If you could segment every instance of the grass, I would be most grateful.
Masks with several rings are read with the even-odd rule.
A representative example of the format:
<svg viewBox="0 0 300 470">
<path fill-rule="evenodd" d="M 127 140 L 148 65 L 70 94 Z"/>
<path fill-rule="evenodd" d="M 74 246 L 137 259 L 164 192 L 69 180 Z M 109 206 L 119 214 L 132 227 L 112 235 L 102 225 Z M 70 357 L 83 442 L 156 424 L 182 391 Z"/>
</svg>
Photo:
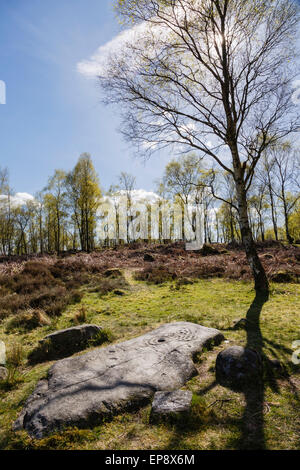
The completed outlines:
<svg viewBox="0 0 300 470">
<path fill-rule="evenodd" d="M 283 366 L 279 369 L 267 367 L 262 398 L 260 423 L 251 409 L 251 397 L 222 387 L 215 383 L 214 363 L 218 352 L 229 345 L 246 345 L 249 341 L 249 334 L 244 329 L 234 330 L 232 326 L 235 320 L 257 313 L 257 305 L 253 304 L 254 292 L 250 283 L 215 278 L 184 283 L 175 280 L 156 285 L 136 280 L 133 270 L 127 270 L 125 279 L 129 287 L 121 297 L 109 291 L 105 294 L 101 291 L 93 292 L 87 288 L 83 292 L 81 303 L 69 305 L 61 316 L 51 318 L 51 323 L 31 329 L 9 327 L 10 318 L 5 318 L 0 325 L 0 338 L 5 341 L 9 355 L 15 358 L 17 378 L 9 388 L 2 387 L 0 391 L 0 448 L 9 449 L 180 449 L 235 449 L 263 447 L 269 449 L 299 449 L 299 429 L 300 389 L 299 367 L 291 363 L 292 342 L 299 339 L 300 321 L 300 307 L 299 284 L 272 283 L 269 301 L 260 306 L 260 332 L 253 333 L 266 358 L 280 360 Z M 227 342 L 211 350 L 205 351 L 195 359 L 199 374 L 187 383 L 185 387 L 193 392 L 192 410 L 188 421 L 183 422 L 154 424 L 150 422 L 150 405 L 133 412 L 121 414 L 92 429 L 67 429 L 62 433 L 37 441 L 29 438 L 25 432 L 12 433 L 11 426 L 22 406 L 40 378 L 45 377 L 52 361 L 30 366 L 25 358 L 36 347 L 38 340 L 54 330 L 74 326 L 74 319 L 103 326 L 107 334 L 107 341 L 120 342 L 137 336 L 153 329 L 163 323 L 177 321 L 188 321 L 223 330 Z M 260 437 L 256 436 L 256 426 L 261 427 Z M 250 433 L 255 437 L 249 442 Z M 22 345 L 22 354 L 19 349 L 17 345 Z"/>
</svg>

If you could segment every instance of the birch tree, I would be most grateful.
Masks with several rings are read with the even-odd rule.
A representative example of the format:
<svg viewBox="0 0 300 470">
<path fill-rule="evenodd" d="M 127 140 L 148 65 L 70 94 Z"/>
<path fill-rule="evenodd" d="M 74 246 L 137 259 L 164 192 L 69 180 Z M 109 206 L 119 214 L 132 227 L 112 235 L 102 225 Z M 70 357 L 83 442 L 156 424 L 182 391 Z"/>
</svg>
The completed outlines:
<svg viewBox="0 0 300 470">
<path fill-rule="evenodd" d="M 137 145 L 138 150 L 150 154 L 164 147 L 174 145 L 185 151 L 193 149 L 215 162 L 233 178 L 236 190 L 240 227 L 247 258 L 253 273 L 256 291 L 268 292 L 268 281 L 256 250 L 249 222 L 247 193 L 251 185 L 256 166 L 266 148 L 286 136 L 299 130 L 299 111 L 291 98 L 297 48 L 295 44 L 299 22 L 299 9 L 295 1 L 288 0 L 116 0 L 117 10 L 123 22 L 131 27 L 131 32 L 123 34 L 123 46 L 112 52 L 99 77 L 106 103 L 116 104 L 123 109 L 123 124 L 122 131 L 127 139 Z"/>
</svg>

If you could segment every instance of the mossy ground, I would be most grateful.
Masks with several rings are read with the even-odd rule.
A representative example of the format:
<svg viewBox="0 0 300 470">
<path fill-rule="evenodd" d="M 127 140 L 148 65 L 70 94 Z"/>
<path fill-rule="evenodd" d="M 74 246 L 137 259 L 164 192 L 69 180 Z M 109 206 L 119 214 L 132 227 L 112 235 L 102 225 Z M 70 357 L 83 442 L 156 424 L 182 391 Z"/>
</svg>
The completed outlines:
<svg viewBox="0 0 300 470">
<path fill-rule="evenodd" d="M 149 285 L 144 282 L 135 281 L 131 271 L 126 271 L 126 277 L 131 287 L 122 297 L 111 293 L 104 295 L 86 290 L 80 304 L 69 306 L 61 317 L 54 318 L 50 325 L 37 328 L 31 331 L 17 330 L 6 332 L 7 318 L 0 326 L 0 338 L 6 342 L 9 361 L 18 363 L 11 384 L 0 389 L 0 449 L 197 449 L 241 449 L 245 448 L 300 449 L 300 367 L 291 362 L 293 341 L 300 339 L 300 293 L 298 284 L 272 284 L 269 300 L 262 306 L 260 316 L 260 329 L 256 333 L 263 352 L 267 358 L 280 360 L 283 365 L 281 369 L 267 368 L 259 417 L 249 408 L 249 395 L 233 392 L 216 384 L 214 366 L 217 353 L 231 344 L 244 345 L 248 342 L 246 330 L 232 330 L 233 320 L 245 317 L 255 297 L 251 283 L 220 279 L 200 280 L 188 285 L 178 286 L 175 281 L 159 285 Z M 223 330 L 227 342 L 198 356 L 196 365 L 200 373 L 185 385 L 193 394 L 193 403 L 190 419 L 184 422 L 153 424 L 149 423 L 150 405 L 133 412 L 118 415 L 94 428 L 78 430 L 74 428 L 38 441 L 29 438 L 25 432 L 12 433 L 11 426 L 21 409 L 24 402 L 40 378 L 46 375 L 52 362 L 29 366 L 25 358 L 37 344 L 38 340 L 52 331 L 74 325 L 74 320 L 80 309 L 84 311 L 84 323 L 96 323 L 111 331 L 114 342 L 120 342 L 147 332 L 164 323 L 184 320 Z M 16 353 L 16 344 L 22 345 Z M 257 432 L 256 426 L 262 428 Z"/>
</svg>

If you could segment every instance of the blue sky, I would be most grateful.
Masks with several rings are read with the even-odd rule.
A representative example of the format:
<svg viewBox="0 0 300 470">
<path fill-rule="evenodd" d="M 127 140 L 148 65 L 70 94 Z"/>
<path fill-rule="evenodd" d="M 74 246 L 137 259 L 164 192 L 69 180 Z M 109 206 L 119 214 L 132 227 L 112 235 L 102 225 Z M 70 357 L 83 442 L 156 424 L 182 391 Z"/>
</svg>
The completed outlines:
<svg viewBox="0 0 300 470">
<path fill-rule="evenodd" d="M 119 33 L 119 26 L 114 16 L 111 0 L 0 0 L 0 79 L 6 83 L 6 105 L 0 105 L 0 167 L 9 167 L 11 184 L 15 191 L 34 193 L 43 188 L 55 168 L 70 169 L 74 166 L 80 154 L 87 151 L 91 154 L 102 185 L 106 190 L 111 183 L 115 183 L 120 172 L 127 171 L 137 176 L 137 186 L 149 190 L 154 187 L 153 181 L 160 175 L 168 158 L 153 157 L 151 161 L 147 162 L 133 158 L 134 150 L 127 147 L 117 129 L 119 123 L 112 110 L 99 104 L 100 94 L 95 81 L 87 79 L 77 71 L 77 63 L 88 58 L 100 47 Z"/>
<path fill-rule="evenodd" d="M 5 105 L 0 105 L 0 167 L 9 167 L 11 184 L 15 191 L 33 194 L 45 186 L 48 178 L 58 167 L 69 171 L 75 164 L 80 154 L 87 151 L 91 154 L 103 188 L 107 190 L 111 183 L 116 183 L 118 174 L 124 170 L 137 176 L 137 187 L 151 190 L 155 187 L 154 180 L 160 177 L 170 155 L 164 154 L 154 156 L 147 162 L 133 158 L 134 150 L 129 148 L 117 131 L 119 122 L 112 109 L 100 105 L 100 92 L 95 81 L 79 73 L 77 67 L 79 63 L 88 59 L 103 45 L 114 38 L 119 33 L 119 26 L 114 16 L 112 0 L 0 0 L 0 79 L 6 83 L 7 101 Z"/>
</svg>

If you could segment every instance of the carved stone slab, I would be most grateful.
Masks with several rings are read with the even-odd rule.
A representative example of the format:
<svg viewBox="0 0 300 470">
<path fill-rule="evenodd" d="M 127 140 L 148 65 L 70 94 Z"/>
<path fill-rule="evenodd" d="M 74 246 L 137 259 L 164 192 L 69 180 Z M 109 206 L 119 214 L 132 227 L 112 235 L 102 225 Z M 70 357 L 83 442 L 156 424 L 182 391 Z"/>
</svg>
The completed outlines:
<svg viewBox="0 0 300 470">
<path fill-rule="evenodd" d="M 178 322 L 163 325 L 146 334 L 122 343 L 95 349 L 87 353 L 58 361 L 50 368 L 47 379 L 40 381 L 32 395 L 28 399 L 21 414 L 15 423 L 13 430 L 25 428 L 32 437 L 40 438 L 49 433 L 69 425 L 91 426 L 103 417 L 140 404 L 151 399 L 156 391 L 172 391 L 181 387 L 197 373 L 192 358 L 194 354 L 201 351 L 203 347 L 213 343 L 218 345 L 224 338 L 218 330 L 186 322 Z"/>
</svg>

